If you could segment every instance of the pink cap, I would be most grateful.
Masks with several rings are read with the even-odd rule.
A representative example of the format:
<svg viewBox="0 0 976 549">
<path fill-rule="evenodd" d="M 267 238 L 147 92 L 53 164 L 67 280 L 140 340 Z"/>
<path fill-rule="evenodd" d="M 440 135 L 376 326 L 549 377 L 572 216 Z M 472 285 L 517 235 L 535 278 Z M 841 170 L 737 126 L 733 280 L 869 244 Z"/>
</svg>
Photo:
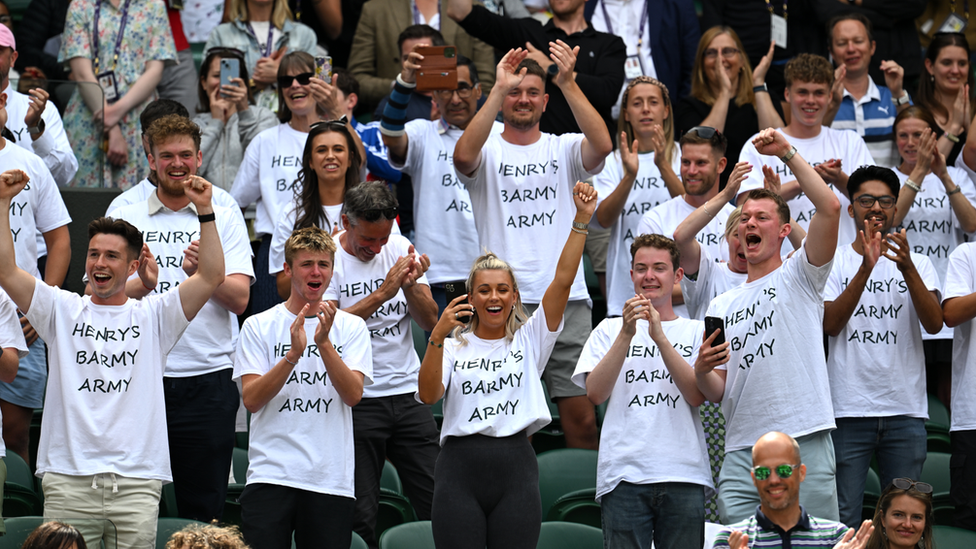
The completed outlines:
<svg viewBox="0 0 976 549">
<path fill-rule="evenodd" d="M 6 25 L 0 24 L 0 47 L 9 47 L 16 51 L 16 45 L 14 36 L 12 32 Z"/>
</svg>

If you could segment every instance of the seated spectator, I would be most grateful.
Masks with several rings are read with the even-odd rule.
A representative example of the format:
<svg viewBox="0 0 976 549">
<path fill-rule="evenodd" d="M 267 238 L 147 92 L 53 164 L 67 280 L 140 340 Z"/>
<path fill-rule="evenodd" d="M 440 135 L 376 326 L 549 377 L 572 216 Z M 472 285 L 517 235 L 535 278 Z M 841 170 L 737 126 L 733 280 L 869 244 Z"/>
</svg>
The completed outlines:
<svg viewBox="0 0 976 549">
<path fill-rule="evenodd" d="M 898 159 L 894 145 L 893 124 L 896 115 L 910 105 L 909 93 L 903 88 L 904 69 L 892 60 L 880 60 L 886 86 L 877 86 L 868 74 L 876 48 L 871 23 L 864 15 L 852 13 L 833 18 L 827 28 L 831 55 L 839 70 L 839 76 L 834 85 L 835 95 L 839 91 L 843 94 L 836 115 L 824 117 L 833 129 L 854 130 L 864 139 L 877 166 L 892 167 Z"/>
<path fill-rule="evenodd" d="M 175 60 L 176 54 L 163 3 L 149 0 L 136 0 L 134 5 L 118 0 L 114 3 L 89 0 L 75 0 L 67 17 L 58 62 L 70 64 L 73 81 L 92 84 L 79 86 L 69 103 L 64 118 L 64 125 L 80 166 L 72 186 L 120 188 L 126 190 L 139 182 L 149 165 L 140 147 L 138 116 L 152 98 L 161 78 L 165 62 Z M 92 126 L 103 130 L 93 133 Z M 92 41 L 91 36 L 99 36 L 98 40 Z"/>
<path fill-rule="evenodd" d="M 724 133 L 728 141 L 726 156 L 730 160 L 721 173 L 720 186 L 724 187 L 727 183 L 735 162 L 744 146 L 760 129 L 783 126 L 780 113 L 765 84 L 765 77 L 772 59 L 773 44 L 753 71 L 738 35 L 731 27 L 722 26 L 711 28 L 704 32 L 699 42 L 691 79 L 691 95 L 683 98 L 676 108 L 676 128 L 680 136 L 695 126 L 713 127 Z"/>
<path fill-rule="evenodd" d="M 248 86 L 249 78 L 241 50 L 213 48 L 207 54 L 201 66 L 198 88 L 199 104 L 198 113 L 193 119 L 202 130 L 200 149 L 203 153 L 203 162 L 198 171 L 199 175 L 208 179 L 217 187 L 229 191 L 243 161 L 245 149 L 257 134 L 278 124 L 277 116 L 270 110 L 255 104 L 253 93 Z M 220 61 L 227 58 L 240 60 L 240 74 L 231 80 L 232 86 L 220 86 Z"/>
<path fill-rule="evenodd" d="M 206 525 L 190 525 L 172 535 L 165 545 L 165 549 L 250 549 L 244 542 L 237 527 L 232 525 L 228 526 L 219 526 L 212 524 Z"/>
<path fill-rule="evenodd" d="M 752 448 L 752 461 L 751 476 L 761 502 L 754 515 L 734 524 L 722 528 L 715 540 L 712 549 L 744 549 L 748 547 L 780 548 L 791 547 L 802 539 L 803 546 L 842 549 L 864 549 L 875 528 L 871 521 L 866 520 L 857 532 L 839 523 L 809 515 L 800 502 L 800 487 L 806 476 L 806 468 L 801 459 L 800 446 L 794 438 L 779 432 L 769 432 L 761 437 Z"/>
<path fill-rule="evenodd" d="M 919 81 L 919 87 L 915 99 L 916 103 L 930 112 L 939 126 L 938 148 L 946 158 L 946 164 L 950 166 L 956 165 L 961 152 L 966 164 L 972 169 L 976 169 L 976 131 L 969 131 L 976 108 L 976 101 L 973 102 L 974 82 L 970 65 L 970 46 L 964 35 L 956 33 L 937 33 L 925 53 L 923 77 Z"/>
<path fill-rule="evenodd" d="M 88 549 L 84 538 L 76 528 L 63 522 L 52 521 L 44 523 L 33 531 L 24 542 L 20 549 Z"/>
<path fill-rule="evenodd" d="M 490 46 L 472 36 L 447 16 L 447 0 L 372 0 L 364 5 L 354 38 L 348 68 L 359 80 L 362 91 L 361 101 L 370 109 L 389 93 L 396 77 L 401 72 L 401 48 L 400 33 L 410 25 L 427 25 L 439 31 L 446 44 L 456 46 L 457 53 L 474 60 L 480 74 L 485 75 L 485 88 L 489 90 L 494 81 L 494 52 Z"/>
<path fill-rule="evenodd" d="M 279 75 L 279 65 L 284 55 L 294 52 L 305 52 L 312 56 L 317 55 L 316 37 L 314 31 L 305 25 L 295 21 L 286 0 L 228 0 L 227 12 L 230 22 L 220 24 L 210 35 L 205 46 L 204 52 L 216 47 L 233 48 L 244 52 L 245 67 L 251 78 L 249 85 L 255 95 L 256 104 L 277 112 L 279 107 L 275 100 L 276 79 Z"/>
<path fill-rule="evenodd" d="M 873 519 L 874 531 L 869 539 L 866 547 L 873 549 L 895 549 L 905 547 L 909 548 L 934 549 L 933 532 L 934 517 L 932 499 L 932 486 L 926 483 L 913 481 L 908 478 L 897 478 L 892 481 L 881 495 Z"/>
<path fill-rule="evenodd" d="M 248 542 L 259 548 L 289 547 L 292 536 L 298 549 L 347 549 L 351 542 L 355 498 L 353 422 L 353 409 L 362 399 L 364 385 L 371 384 L 373 364 L 369 331 L 363 318 L 339 309 L 322 298 L 331 282 L 337 246 L 329 234 L 316 226 L 296 230 L 285 243 L 284 273 L 291 286 L 285 303 L 248 318 L 242 327 L 235 362 L 235 378 L 242 380 L 244 405 L 252 413 L 247 484 L 240 498 L 244 533 Z"/>
</svg>

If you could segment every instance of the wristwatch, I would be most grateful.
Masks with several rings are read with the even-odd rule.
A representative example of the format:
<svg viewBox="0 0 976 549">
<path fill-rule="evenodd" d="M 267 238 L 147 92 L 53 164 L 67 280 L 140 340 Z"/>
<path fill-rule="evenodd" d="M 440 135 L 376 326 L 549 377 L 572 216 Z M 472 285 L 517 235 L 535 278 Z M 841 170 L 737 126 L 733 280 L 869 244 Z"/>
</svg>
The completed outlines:
<svg viewBox="0 0 976 549">
<path fill-rule="evenodd" d="M 892 102 L 897 106 L 908 104 L 910 102 L 910 98 L 908 92 L 904 89 L 902 95 L 898 98 L 892 98 Z"/>
<path fill-rule="evenodd" d="M 41 118 L 36 126 L 30 126 L 26 128 L 31 136 L 38 136 L 42 134 L 45 130 L 46 125 L 44 120 Z"/>
</svg>

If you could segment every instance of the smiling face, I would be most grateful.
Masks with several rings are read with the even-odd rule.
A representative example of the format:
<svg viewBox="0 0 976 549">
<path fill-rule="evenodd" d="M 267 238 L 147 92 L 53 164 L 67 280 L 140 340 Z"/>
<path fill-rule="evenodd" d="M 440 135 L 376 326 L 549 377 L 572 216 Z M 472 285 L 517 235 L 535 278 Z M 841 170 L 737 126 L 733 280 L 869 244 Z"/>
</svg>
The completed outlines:
<svg viewBox="0 0 976 549">
<path fill-rule="evenodd" d="M 474 273 L 471 292 L 468 297 L 469 303 L 474 307 L 478 320 L 476 335 L 488 339 L 497 339 L 505 336 L 505 326 L 513 310 L 518 294 L 511 276 L 507 271 L 499 269 L 486 269 Z"/>
<path fill-rule="evenodd" d="M 863 74 L 867 72 L 873 55 L 875 51 L 875 43 L 869 39 L 867 30 L 863 23 L 857 20 L 848 19 L 839 22 L 834 26 L 831 37 L 831 53 L 836 64 L 845 64 L 848 76 Z"/>
<path fill-rule="evenodd" d="M 286 105 L 293 114 L 301 116 L 308 116 L 315 112 L 315 102 L 311 94 L 311 88 L 309 84 L 301 85 L 298 79 L 292 78 L 290 86 L 282 90 L 282 94 Z M 285 73 L 289 76 L 295 76 L 315 71 L 312 67 L 300 66 L 298 67 L 292 67 Z"/>
<path fill-rule="evenodd" d="M 716 154 L 710 144 L 693 144 L 689 143 L 681 147 L 681 160 L 680 173 L 685 190 L 689 195 L 698 196 L 706 195 L 715 188 L 720 174 L 724 168 L 726 162 L 725 158 L 716 158 Z"/>
<path fill-rule="evenodd" d="M 545 87 L 543 80 L 536 75 L 528 74 L 517 87 L 510 91 L 503 101 L 502 114 L 505 124 L 524 131 L 530 129 L 538 124 L 546 107 L 548 98 L 544 91 Z"/>
<path fill-rule="evenodd" d="M 940 50 L 934 63 L 928 59 L 925 60 L 925 67 L 929 74 L 934 77 L 936 90 L 948 94 L 954 94 L 958 92 L 959 88 L 967 83 L 969 68 L 969 58 L 965 49 L 960 46 L 950 45 Z"/>
<path fill-rule="evenodd" d="M 438 93 L 432 94 L 444 121 L 464 130 L 477 112 L 477 103 L 481 96 L 481 89 L 480 84 L 476 85 L 472 84 L 469 66 L 460 64 L 457 68 L 458 80 L 458 89 L 465 88 L 471 89 L 471 94 L 466 98 L 462 98 L 457 93 L 452 91 L 449 97 Z"/>
<path fill-rule="evenodd" d="M 883 209 L 879 201 L 875 200 L 871 206 L 866 208 L 859 205 L 859 198 L 867 196 L 880 197 L 889 197 L 896 200 L 891 194 L 891 189 L 883 182 L 874 180 L 865 182 L 860 185 L 852 198 L 852 202 L 848 207 L 848 212 L 854 220 L 857 230 L 864 230 L 864 221 L 868 220 L 872 231 L 886 234 L 892 225 L 894 216 L 898 208 Z"/>
<path fill-rule="evenodd" d="M 754 485 L 756 486 L 764 513 L 769 514 L 769 511 L 782 511 L 798 507 L 800 485 L 804 479 L 806 469 L 804 465 L 793 469 L 792 475 L 787 478 L 780 478 L 776 471 L 777 467 L 784 464 L 797 465 L 800 461 L 792 444 L 786 435 L 777 434 L 780 436 L 764 436 L 753 448 L 753 467 L 764 466 L 772 470 L 767 480 L 757 480 L 752 472 Z"/>
<path fill-rule="evenodd" d="M 899 154 L 904 161 L 913 167 L 916 164 L 918 155 L 918 147 L 924 130 L 930 126 L 923 120 L 916 118 L 907 118 L 899 122 L 895 129 L 896 144 Z"/>
<path fill-rule="evenodd" d="M 139 263 L 137 258 L 130 257 L 126 239 L 117 234 L 97 233 L 90 240 L 86 260 L 85 270 L 93 296 L 92 301 L 97 304 L 121 304 L 126 300 L 125 291 L 125 285 L 128 278 L 136 269 Z"/>
<path fill-rule="evenodd" d="M 300 250 L 292 259 L 291 265 L 285 262 L 284 271 L 291 279 L 292 293 L 306 303 L 315 303 L 321 300 L 331 281 L 333 273 L 334 257 L 331 253 Z"/>
<path fill-rule="evenodd" d="M 658 86 L 648 83 L 641 83 L 633 86 L 628 93 L 624 114 L 625 121 L 631 124 L 635 136 L 650 137 L 654 126 L 662 126 L 670 114 L 665 104 L 661 90 Z"/>
<path fill-rule="evenodd" d="M 926 523 L 926 503 L 905 494 L 893 498 L 889 507 L 883 518 L 883 527 L 889 543 L 889 548 L 915 548 L 922 536 Z"/>
<path fill-rule="evenodd" d="M 820 127 L 826 112 L 826 107 L 830 99 L 830 86 L 825 83 L 819 83 L 796 81 L 786 89 L 785 97 L 791 108 L 792 117 L 790 125 L 796 123 L 809 127 Z"/>
<path fill-rule="evenodd" d="M 783 223 L 779 216 L 777 203 L 773 199 L 767 198 L 747 199 L 742 208 L 738 232 L 740 242 L 743 247 L 746 259 L 751 264 L 758 264 L 779 255 L 783 241 L 788 235 L 790 231 L 789 222 Z"/>
<path fill-rule="evenodd" d="M 320 182 L 329 182 L 336 183 L 341 186 L 345 184 L 345 176 L 350 164 L 348 144 L 345 134 L 335 131 L 328 131 L 315 136 L 312 149 L 311 164 Z"/>
<path fill-rule="evenodd" d="M 360 219 L 354 224 L 350 224 L 348 217 L 343 215 L 343 224 L 347 230 L 340 238 L 344 250 L 364 262 L 371 261 L 382 249 L 389 239 L 394 221 L 382 219 L 372 222 Z"/>
<path fill-rule="evenodd" d="M 732 83 L 732 88 L 734 94 L 737 90 L 738 80 L 742 66 L 742 58 L 740 53 L 727 57 L 722 54 L 723 50 L 726 51 L 737 50 L 738 46 L 729 34 L 723 33 L 718 35 L 710 42 L 706 48 L 706 54 L 703 58 L 703 64 L 705 69 L 705 73 L 711 79 L 717 64 L 721 64 Z M 708 54 L 709 50 L 713 50 L 717 53 L 713 56 Z M 717 85 L 717 82 L 713 82 L 712 85 Z"/>
<path fill-rule="evenodd" d="M 634 256 L 631 272 L 631 276 L 635 293 L 646 297 L 654 306 L 658 307 L 670 302 L 673 288 L 675 284 L 679 283 L 683 275 L 682 269 L 675 270 L 670 252 L 664 249 L 646 246 L 638 249 Z"/>
<path fill-rule="evenodd" d="M 186 135 L 173 135 L 161 143 L 153 145 L 149 160 L 150 166 L 156 176 L 157 188 L 162 192 L 172 196 L 184 196 L 183 184 L 190 176 L 195 175 L 202 162 L 202 153 L 197 148 L 192 138 Z"/>
</svg>

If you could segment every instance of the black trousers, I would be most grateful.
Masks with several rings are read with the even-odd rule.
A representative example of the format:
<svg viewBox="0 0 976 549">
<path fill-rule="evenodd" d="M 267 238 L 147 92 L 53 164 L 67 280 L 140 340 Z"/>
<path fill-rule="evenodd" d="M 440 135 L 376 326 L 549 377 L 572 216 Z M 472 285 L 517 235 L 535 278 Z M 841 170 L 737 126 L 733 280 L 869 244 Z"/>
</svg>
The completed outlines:
<svg viewBox="0 0 976 549">
<path fill-rule="evenodd" d="M 354 502 L 352 498 L 313 492 L 296 488 L 271 484 L 258 483 L 247 485 L 241 495 L 242 531 L 246 544 L 256 549 L 291 549 L 293 535 L 297 549 L 348 549 L 351 543 Z"/>
<path fill-rule="evenodd" d="M 951 485 L 950 490 L 950 499 L 955 508 L 954 519 L 954 526 L 972 530 L 976 530 L 976 430 L 950 432 L 951 443 L 950 474 Z"/>
<path fill-rule="evenodd" d="M 232 380 L 232 369 L 224 369 L 214 373 L 182 378 L 166 377 L 164 383 L 170 456 L 179 517 L 206 522 L 222 518 L 235 440 L 235 426 L 240 397 L 236 384 Z"/>
</svg>

